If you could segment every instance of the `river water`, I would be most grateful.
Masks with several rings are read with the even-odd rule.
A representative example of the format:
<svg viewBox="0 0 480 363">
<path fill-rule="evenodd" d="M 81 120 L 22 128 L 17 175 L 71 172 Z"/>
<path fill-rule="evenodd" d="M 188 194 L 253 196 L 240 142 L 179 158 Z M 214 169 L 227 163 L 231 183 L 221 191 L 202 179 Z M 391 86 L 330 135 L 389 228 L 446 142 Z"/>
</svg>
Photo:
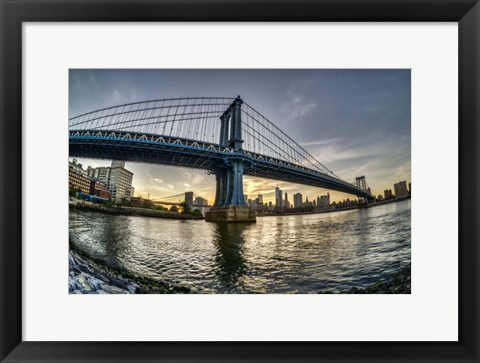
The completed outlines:
<svg viewBox="0 0 480 363">
<path fill-rule="evenodd" d="M 308 215 L 259 217 L 256 224 L 216 224 L 198 220 L 174 220 L 145 217 L 113 216 L 88 212 L 70 211 L 70 243 L 89 255 L 137 274 L 179 285 L 188 286 L 196 293 L 315 293 L 328 290 L 334 292 L 344 291 L 354 287 L 363 287 L 389 277 L 411 262 L 411 215 L 410 200 L 363 209 Z"/>
</svg>

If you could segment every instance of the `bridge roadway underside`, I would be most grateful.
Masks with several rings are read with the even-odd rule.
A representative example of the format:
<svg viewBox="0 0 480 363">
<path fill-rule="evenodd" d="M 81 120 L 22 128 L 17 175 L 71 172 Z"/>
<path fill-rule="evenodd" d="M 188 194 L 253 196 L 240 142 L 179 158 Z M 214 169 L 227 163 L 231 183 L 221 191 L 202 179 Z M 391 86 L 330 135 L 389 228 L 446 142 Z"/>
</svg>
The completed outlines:
<svg viewBox="0 0 480 363">
<path fill-rule="evenodd" d="M 365 192 L 346 182 L 326 176 L 319 175 L 307 170 L 294 168 L 264 160 L 258 160 L 253 156 L 249 156 L 239 152 L 229 153 L 221 152 L 219 145 L 203 143 L 203 147 L 194 148 L 180 144 L 147 142 L 146 140 L 127 140 L 111 139 L 92 136 L 69 137 L 69 157 L 74 157 L 129 161 L 200 169 L 214 172 L 228 168 L 228 160 L 241 158 L 244 162 L 244 175 L 259 177 L 300 184 L 313 186 L 346 193 L 369 199 L 373 198 Z M 216 149 L 207 149 L 209 145 L 213 145 Z"/>
</svg>

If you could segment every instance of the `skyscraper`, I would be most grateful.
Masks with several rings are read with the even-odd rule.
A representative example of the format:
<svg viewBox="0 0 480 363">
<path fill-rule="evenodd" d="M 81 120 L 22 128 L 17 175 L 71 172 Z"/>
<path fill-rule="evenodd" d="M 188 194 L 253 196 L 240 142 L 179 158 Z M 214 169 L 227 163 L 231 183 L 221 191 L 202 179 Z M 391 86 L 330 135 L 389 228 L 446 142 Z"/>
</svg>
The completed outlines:
<svg viewBox="0 0 480 363">
<path fill-rule="evenodd" d="M 406 181 L 401 181 L 395 184 L 394 185 L 394 190 L 396 198 L 403 197 L 407 196 L 408 194 L 407 186 Z"/>
<path fill-rule="evenodd" d="M 391 189 L 388 189 L 384 190 L 384 192 L 385 200 L 392 199 L 394 197 Z"/>
<path fill-rule="evenodd" d="M 283 205 L 282 199 L 282 190 L 277 186 L 275 189 L 275 207 L 279 209 L 281 209 Z"/>
<path fill-rule="evenodd" d="M 294 204 L 294 208 L 298 208 L 302 206 L 303 202 L 303 198 L 301 193 L 295 193 L 293 197 Z"/>
<path fill-rule="evenodd" d="M 317 205 L 319 207 L 324 207 L 329 205 L 330 203 L 330 196 L 328 192 L 326 195 L 323 195 L 316 199 L 318 200 Z"/>
<path fill-rule="evenodd" d="M 288 200 L 288 196 L 287 192 L 285 192 L 285 196 L 283 204 L 284 208 L 288 209 L 289 207 L 290 209 L 290 202 Z"/>
</svg>

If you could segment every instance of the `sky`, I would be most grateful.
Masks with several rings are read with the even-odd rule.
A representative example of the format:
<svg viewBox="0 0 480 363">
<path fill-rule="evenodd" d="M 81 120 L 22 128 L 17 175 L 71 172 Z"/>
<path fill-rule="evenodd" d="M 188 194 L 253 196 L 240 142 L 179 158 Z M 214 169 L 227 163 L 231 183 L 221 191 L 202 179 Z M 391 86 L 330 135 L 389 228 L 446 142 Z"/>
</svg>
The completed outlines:
<svg viewBox="0 0 480 363">
<path fill-rule="evenodd" d="M 69 117 L 108 107 L 131 102 L 179 97 L 235 97 L 239 94 L 245 102 L 262 114 L 308 151 L 330 170 L 346 181 L 354 181 L 356 176 L 365 175 L 367 183 L 375 195 L 382 194 L 385 189 L 393 189 L 393 184 L 399 181 L 411 182 L 411 73 L 409 69 L 123 69 L 71 69 L 69 75 Z M 136 195 L 156 199 L 188 191 L 207 198 L 211 204 L 214 200 L 215 178 L 201 170 L 128 162 L 125 167 L 134 173 L 133 182 Z M 266 202 L 273 201 L 275 185 L 287 193 L 291 203 L 295 193 L 299 192 L 310 199 L 330 192 L 331 200 L 356 199 L 354 196 L 324 189 L 273 180 L 244 176 L 244 193 L 253 199 L 259 194 L 263 194 Z M 93 167 L 111 165 L 109 160 L 76 158 L 85 168 L 89 165 Z"/>
</svg>

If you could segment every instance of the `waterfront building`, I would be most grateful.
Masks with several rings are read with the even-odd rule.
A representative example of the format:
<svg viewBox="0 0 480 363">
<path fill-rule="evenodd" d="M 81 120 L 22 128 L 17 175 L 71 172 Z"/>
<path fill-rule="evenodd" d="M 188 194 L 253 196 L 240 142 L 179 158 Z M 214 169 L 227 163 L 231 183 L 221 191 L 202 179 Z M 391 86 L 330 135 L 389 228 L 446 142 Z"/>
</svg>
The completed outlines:
<svg viewBox="0 0 480 363">
<path fill-rule="evenodd" d="M 337 209 L 344 208 L 353 207 L 358 206 L 358 200 L 350 200 L 348 197 L 347 199 L 335 204 Z"/>
<path fill-rule="evenodd" d="M 258 200 L 261 205 L 265 204 L 264 203 L 263 200 L 263 196 L 262 194 L 258 194 Z"/>
<path fill-rule="evenodd" d="M 82 168 L 81 164 L 77 164 L 75 158 L 74 161 L 69 163 L 69 191 L 78 191 L 83 193 L 88 194 L 90 190 L 90 178 L 86 174 L 85 170 Z M 83 174 L 82 172 L 83 169 Z"/>
<path fill-rule="evenodd" d="M 117 201 L 121 201 L 123 199 L 129 200 L 131 196 L 131 190 L 133 177 L 133 173 L 129 171 L 124 168 L 126 162 L 122 161 L 118 161 L 114 160 L 110 169 L 110 176 L 108 184 L 110 192 L 112 193 L 112 197 Z"/>
<path fill-rule="evenodd" d="M 131 187 L 131 192 L 130 196 L 133 197 L 134 197 L 134 193 L 135 189 L 132 185 Z"/>
<path fill-rule="evenodd" d="M 304 203 L 303 202 L 302 207 L 311 207 L 313 206 L 312 202 L 309 201 L 307 196 L 306 199 Z"/>
<path fill-rule="evenodd" d="M 76 173 L 84 176 L 88 176 L 86 170 L 84 170 L 82 164 L 77 162 L 77 159 L 73 158 L 72 161 L 69 161 L 69 168 L 72 168 Z"/>
<path fill-rule="evenodd" d="M 193 205 L 196 207 L 208 206 L 208 200 L 204 198 L 200 197 L 196 197 L 193 202 Z"/>
<path fill-rule="evenodd" d="M 303 198 L 301 193 L 297 193 L 293 195 L 294 204 L 294 208 L 298 208 L 302 206 L 303 202 Z"/>
<path fill-rule="evenodd" d="M 408 194 L 407 186 L 406 181 L 399 181 L 398 183 L 394 184 L 395 197 L 398 198 L 407 196 Z"/>
<path fill-rule="evenodd" d="M 394 198 L 394 196 L 391 189 L 388 189 L 384 190 L 385 201 L 386 200 Z"/>
<path fill-rule="evenodd" d="M 112 160 L 111 165 L 112 168 L 116 167 L 125 168 L 125 161 L 119 160 Z"/>
<path fill-rule="evenodd" d="M 146 199 L 145 199 L 141 196 L 137 197 L 131 197 L 130 200 L 130 205 L 133 207 L 149 208 L 153 208 L 156 206 L 155 205 L 152 200 Z"/>
<path fill-rule="evenodd" d="M 125 162 L 123 161 L 113 160 L 110 167 L 87 168 L 87 175 L 91 178 L 95 178 L 107 186 L 108 190 L 112 195 L 112 199 L 118 202 L 122 201 L 122 199 L 130 200 L 132 193 L 132 187 L 133 173 L 124 168 Z"/>
<path fill-rule="evenodd" d="M 91 179 L 90 183 L 89 194 L 95 196 L 99 196 L 97 197 L 108 199 L 112 198 L 112 195 L 105 184 L 101 182 L 97 179 Z"/>
<path fill-rule="evenodd" d="M 110 175 L 110 167 L 101 167 L 93 168 L 89 166 L 87 169 L 87 173 L 88 177 L 97 179 L 108 186 L 109 179 Z"/>
</svg>

